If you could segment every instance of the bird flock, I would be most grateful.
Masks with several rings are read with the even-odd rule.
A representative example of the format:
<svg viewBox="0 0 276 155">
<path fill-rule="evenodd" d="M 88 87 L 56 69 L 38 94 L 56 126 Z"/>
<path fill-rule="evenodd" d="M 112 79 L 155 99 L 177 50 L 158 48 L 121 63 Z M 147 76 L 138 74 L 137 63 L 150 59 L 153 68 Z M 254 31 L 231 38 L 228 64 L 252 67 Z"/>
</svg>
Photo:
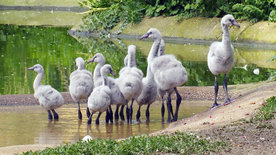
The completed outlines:
<svg viewBox="0 0 276 155">
<path fill-rule="evenodd" d="M 167 122 L 178 121 L 178 113 L 182 98 L 176 87 L 183 85 L 188 79 L 187 71 L 180 61 L 178 61 L 174 55 L 169 54 L 165 54 L 165 43 L 159 30 L 155 28 L 150 28 L 145 34 L 140 37 L 141 40 L 147 38 L 153 39 L 153 43 L 147 58 L 147 71 L 145 77 L 141 70 L 137 68 L 136 53 L 136 46 L 132 45 L 128 46 L 128 52 L 124 60 L 125 65 L 119 72 L 119 77 L 116 79 L 111 64 L 105 64 L 105 57 L 100 53 L 96 53 L 87 63 L 97 63 L 93 73 L 85 69 L 85 61 L 80 56 L 75 60 L 77 69 L 70 74 L 70 80 L 69 91 L 72 98 L 78 105 L 78 119 L 82 121 L 82 115 L 80 105 L 81 99 L 87 99 L 86 114 L 88 118 L 87 124 L 91 124 L 92 116 L 98 112 L 95 123 L 99 125 L 99 119 L 102 113 L 106 111 L 105 123 L 113 123 L 113 115 L 112 106 L 117 106 L 114 114 L 115 120 L 125 120 L 124 113 L 124 107 L 126 107 L 126 119 L 128 123 L 132 123 L 134 100 L 139 105 L 135 120 L 140 121 L 141 111 L 141 106 L 147 105 L 146 114 L 147 122 L 150 118 L 150 113 L 149 109 L 151 104 L 155 101 L 158 95 L 162 99 L 161 114 L 162 121 L 164 121 L 165 105 L 164 97 L 166 94 L 167 100 L 166 104 L 167 112 Z M 215 88 L 214 103 L 211 109 L 220 106 L 217 102 L 218 87 L 217 76 L 220 74 L 224 74 L 223 86 L 226 98 L 224 104 L 228 104 L 232 102 L 229 97 L 227 88 L 226 75 L 231 69 L 234 61 L 234 49 L 231 43 L 230 35 L 228 27 L 233 25 L 239 27 L 239 26 L 232 15 L 225 15 L 221 20 L 221 24 L 223 33 L 221 42 L 213 42 L 210 46 L 209 52 L 207 57 L 208 67 L 211 72 L 215 77 Z M 34 96 L 38 101 L 48 112 L 48 119 L 51 120 L 53 119 L 58 120 L 59 116 L 55 110 L 64 104 L 64 100 L 61 94 L 55 89 L 49 85 L 40 85 L 41 80 L 44 75 L 44 69 L 39 63 L 28 69 L 38 72 L 33 84 L 34 92 Z M 171 93 L 176 92 L 176 104 L 175 111 L 173 111 L 171 100 Z M 113 77 L 107 75 L 109 74 L 113 75 Z"/>
</svg>

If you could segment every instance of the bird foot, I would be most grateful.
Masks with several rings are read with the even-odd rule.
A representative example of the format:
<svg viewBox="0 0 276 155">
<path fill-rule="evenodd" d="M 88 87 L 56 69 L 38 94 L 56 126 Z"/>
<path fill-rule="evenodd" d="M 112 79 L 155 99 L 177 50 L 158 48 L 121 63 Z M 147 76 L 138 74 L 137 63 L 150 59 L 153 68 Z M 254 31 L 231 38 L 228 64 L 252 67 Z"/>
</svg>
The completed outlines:
<svg viewBox="0 0 276 155">
<path fill-rule="evenodd" d="M 229 98 L 227 99 L 226 99 L 223 105 L 227 105 L 235 101 L 235 99 L 231 100 Z"/>
<path fill-rule="evenodd" d="M 218 108 L 220 105 L 221 104 L 214 103 L 212 107 L 209 109 L 212 110 Z"/>
</svg>

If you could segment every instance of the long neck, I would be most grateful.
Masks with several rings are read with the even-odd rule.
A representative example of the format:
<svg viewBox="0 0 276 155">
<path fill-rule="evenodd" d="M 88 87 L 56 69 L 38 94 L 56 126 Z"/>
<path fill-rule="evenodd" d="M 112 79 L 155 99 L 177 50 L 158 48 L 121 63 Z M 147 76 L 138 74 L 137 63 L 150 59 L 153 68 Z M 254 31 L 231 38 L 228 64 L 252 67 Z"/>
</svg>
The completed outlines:
<svg viewBox="0 0 276 155">
<path fill-rule="evenodd" d="M 100 62 L 102 63 L 98 63 L 95 68 L 94 73 L 94 80 L 95 80 L 100 77 L 101 77 L 101 75 L 100 71 L 102 67 L 104 64 L 105 63 Z"/>
<path fill-rule="evenodd" d="M 147 73 L 146 78 L 149 79 L 154 79 L 154 75 L 151 70 L 149 64 L 147 67 Z"/>
<path fill-rule="evenodd" d="M 231 45 L 231 41 L 230 34 L 228 28 L 228 26 L 223 24 L 222 27 L 223 34 L 222 39 L 223 46 L 224 45 L 228 46 L 229 45 L 230 46 Z"/>
<path fill-rule="evenodd" d="M 102 85 L 107 86 L 108 84 L 108 79 L 106 75 L 107 74 L 102 74 L 102 78 L 103 82 L 102 80 Z"/>
<path fill-rule="evenodd" d="M 160 46 L 161 38 L 156 38 L 153 43 L 150 51 L 148 55 L 147 61 L 149 62 L 154 59 L 154 58 L 158 56 L 159 46 Z"/>
<path fill-rule="evenodd" d="M 78 69 L 77 67 L 78 70 L 83 70 L 84 69 L 84 65 L 78 65 Z"/>
<path fill-rule="evenodd" d="M 128 55 L 128 62 L 127 66 L 130 67 L 136 67 L 135 53 L 136 52 L 129 52 Z"/>
<path fill-rule="evenodd" d="M 34 90 L 36 90 L 40 85 L 41 80 L 44 75 L 44 72 L 39 72 L 41 73 L 38 73 L 34 81 L 33 86 Z"/>
</svg>

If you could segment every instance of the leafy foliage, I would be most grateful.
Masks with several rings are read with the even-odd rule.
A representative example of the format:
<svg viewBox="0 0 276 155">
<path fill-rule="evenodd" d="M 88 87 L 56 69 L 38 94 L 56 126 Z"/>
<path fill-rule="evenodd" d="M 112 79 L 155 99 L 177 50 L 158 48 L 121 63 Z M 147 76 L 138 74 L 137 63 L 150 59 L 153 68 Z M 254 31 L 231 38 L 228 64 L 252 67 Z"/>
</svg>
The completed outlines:
<svg viewBox="0 0 276 155">
<path fill-rule="evenodd" d="M 237 18 L 244 20 L 249 20 L 252 22 L 256 22 L 262 20 L 276 21 L 276 13 L 275 9 L 276 5 L 276 0 L 244 0 L 246 1 L 234 0 L 230 1 L 220 0 L 215 1 L 211 0 L 189 0 L 185 1 L 181 0 L 139 0 L 135 1 L 129 0 L 85 0 L 81 3 L 81 6 L 86 6 L 91 10 L 86 13 L 89 13 L 84 19 L 83 29 L 102 33 L 102 36 L 106 36 L 109 30 L 115 26 L 120 23 L 118 34 L 128 23 L 136 23 L 140 22 L 145 15 L 150 17 L 161 16 L 175 16 L 180 19 L 199 16 L 206 17 L 221 17 L 226 14 L 233 14 Z"/>
<path fill-rule="evenodd" d="M 114 140 L 108 140 L 99 139 L 93 140 L 86 142 L 78 142 L 72 145 L 60 146 L 56 148 L 48 148 L 42 151 L 38 151 L 34 152 L 30 151 L 23 154 L 27 155 L 33 155 L 44 154 L 141 154 L 164 153 L 191 154 L 201 154 L 205 152 L 216 152 L 220 150 L 225 147 L 226 147 L 227 143 L 220 141 L 215 141 L 213 142 L 205 139 L 201 139 L 196 136 L 197 135 L 180 133 L 176 133 L 170 136 L 166 135 L 154 136 L 150 136 L 144 135 L 137 137 L 131 137 L 128 139 L 117 142 Z"/>
</svg>

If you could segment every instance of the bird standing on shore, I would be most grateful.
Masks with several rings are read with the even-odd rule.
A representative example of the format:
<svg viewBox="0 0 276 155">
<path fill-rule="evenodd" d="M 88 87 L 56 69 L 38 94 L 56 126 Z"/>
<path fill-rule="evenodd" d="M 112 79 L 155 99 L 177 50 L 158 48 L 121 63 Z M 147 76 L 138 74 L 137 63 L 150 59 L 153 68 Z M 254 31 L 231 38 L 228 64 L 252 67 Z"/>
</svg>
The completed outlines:
<svg viewBox="0 0 276 155">
<path fill-rule="evenodd" d="M 239 27 L 240 27 L 238 23 L 237 23 L 232 15 L 225 15 L 221 20 L 221 24 L 223 33 L 221 42 L 214 42 L 211 44 L 207 59 L 209 69 L 215 77 L 215 96 L 214 103 L 212 107 L 213 108 L 217 107 L 219 105 L 217 102 L 217 96 L 219 87 L 218 84 L 217 80 L 217 76 L 222 73 L 224 74 L 223 88 L 224 88 L 226 98 L 225 99 L 225 104 L 227 104 L 231 102 L 231 101 L 228 94 L 227 86 L 226 75 L 231 69 L 234 62 L 234 49 L 231 43 L 230 33 L 229 32 L 228 27 L 232 25 Z"/>
</svg>

